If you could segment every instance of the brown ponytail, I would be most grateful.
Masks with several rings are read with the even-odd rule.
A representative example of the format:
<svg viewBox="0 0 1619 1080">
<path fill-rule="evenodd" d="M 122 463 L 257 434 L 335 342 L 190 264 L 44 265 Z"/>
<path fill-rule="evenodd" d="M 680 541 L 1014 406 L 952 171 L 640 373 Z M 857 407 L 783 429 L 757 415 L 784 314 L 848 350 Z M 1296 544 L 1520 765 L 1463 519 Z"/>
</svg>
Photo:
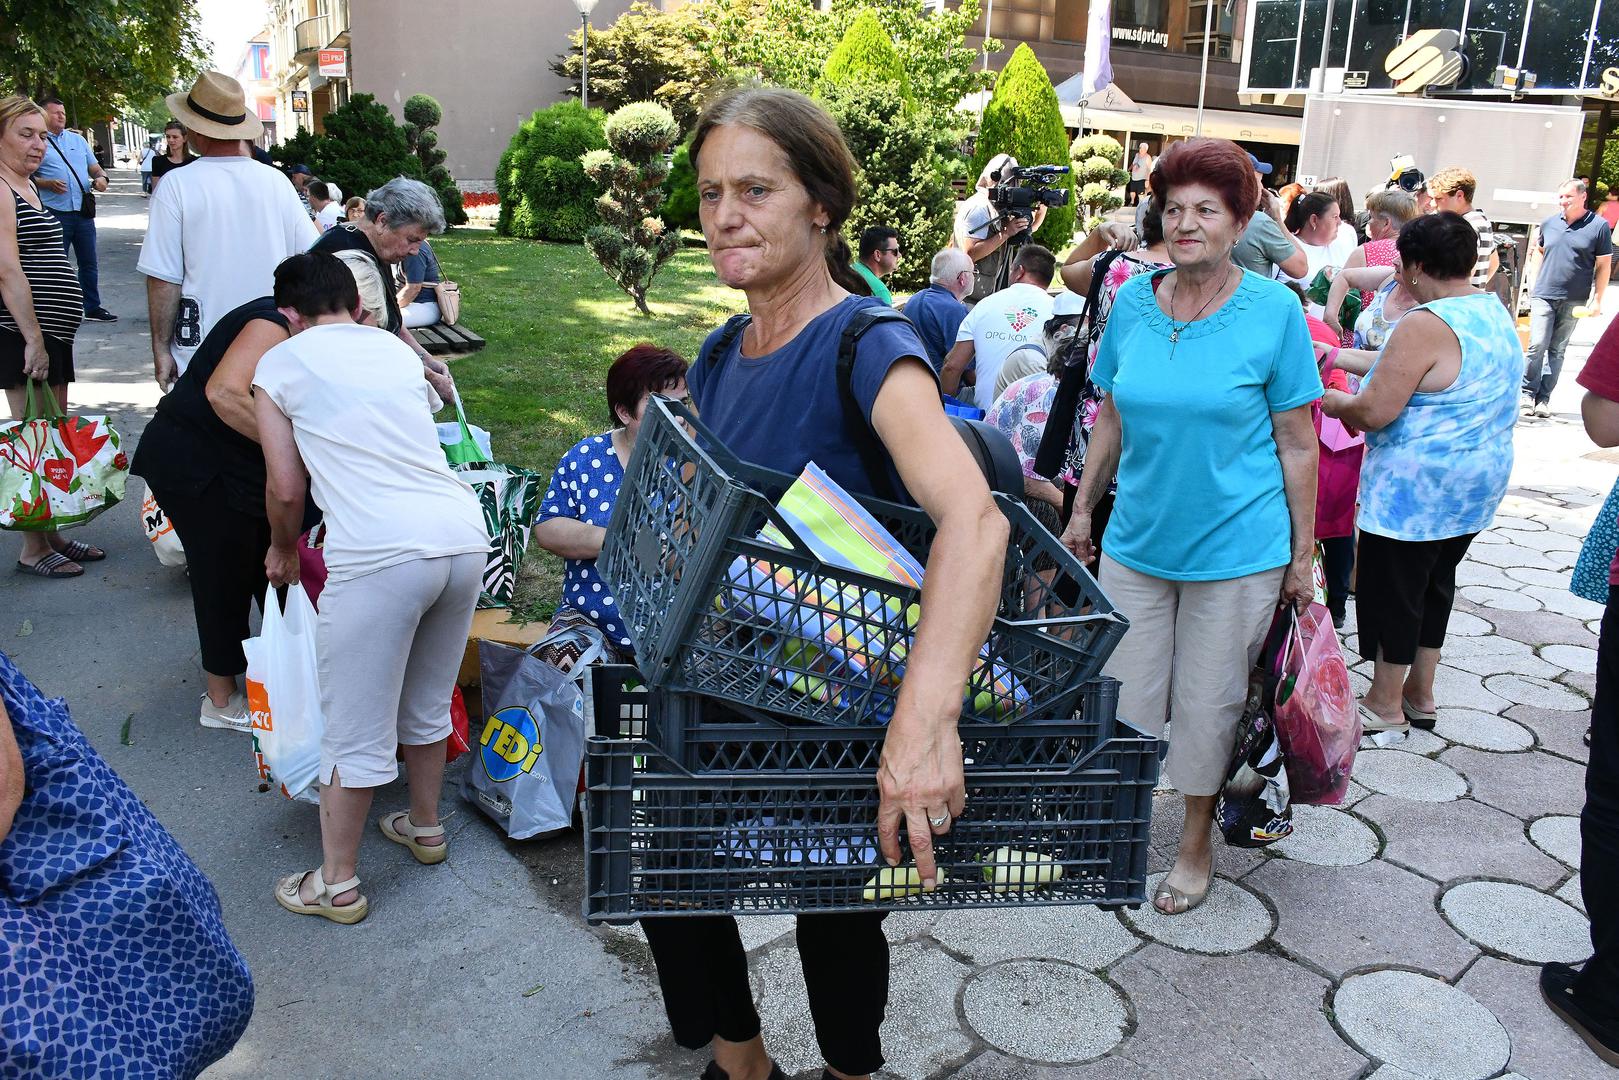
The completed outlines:
<svg viewBox="0 0 1619 1080">
<path fill-rule="evenodd" d="M 872 295 L 869 282 L 852 267 L 852 252 L 840 232 L 829 231 L 827 238 L 826 255 L 828 270 L 834 282 L 845 290 L 855 295 L 868 296 Z"/>
</svg>

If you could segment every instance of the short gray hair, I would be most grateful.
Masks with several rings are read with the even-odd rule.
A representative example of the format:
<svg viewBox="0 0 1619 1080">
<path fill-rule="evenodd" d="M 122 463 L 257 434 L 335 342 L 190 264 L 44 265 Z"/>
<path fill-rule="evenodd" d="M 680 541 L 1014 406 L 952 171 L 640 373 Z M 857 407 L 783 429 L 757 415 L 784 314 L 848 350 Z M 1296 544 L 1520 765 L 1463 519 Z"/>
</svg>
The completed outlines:
<svg viewBox="0 0 1619 1080">
<path fill-rule="evenodd" d="M 365 211 L 367 219 L 374 222 L 383 214 L 388 215 L 390 227 L 399 228 L 414 224 L 424 226 L 430 234 L 437 235 L 444 231 L 446 223 L 441 203 L 435 192 L 423 182 L 405 177 L 396 177 L 368 193 L 365 198 Z"/>
<path fill-rule="evenodd" d="M 943 248 L 933 257 L 930 268 L 930 279 L 941 284 L 950 281 L 959 273 L 973 269 L 974 264 L 962 249 L 952 247 Z"/>
</svg>

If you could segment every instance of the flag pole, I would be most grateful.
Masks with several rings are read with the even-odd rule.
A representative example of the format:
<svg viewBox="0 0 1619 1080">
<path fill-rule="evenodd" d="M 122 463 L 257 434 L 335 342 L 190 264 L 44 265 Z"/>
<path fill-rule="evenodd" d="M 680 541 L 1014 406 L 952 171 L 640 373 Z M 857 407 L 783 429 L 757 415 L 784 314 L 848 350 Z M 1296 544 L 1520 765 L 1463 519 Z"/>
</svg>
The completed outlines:
<svg viewBox="0 0 1619 1080">
<path fill-rule="evenodd" d="M 1199 87 L 1195 131 L 1195 136 L 1201 136 L 1203 132 L 1203 121 L 1212 31 L 1212 14 L 1216 0 L 1205 0 L 1205 14 Z"/>
</svg>

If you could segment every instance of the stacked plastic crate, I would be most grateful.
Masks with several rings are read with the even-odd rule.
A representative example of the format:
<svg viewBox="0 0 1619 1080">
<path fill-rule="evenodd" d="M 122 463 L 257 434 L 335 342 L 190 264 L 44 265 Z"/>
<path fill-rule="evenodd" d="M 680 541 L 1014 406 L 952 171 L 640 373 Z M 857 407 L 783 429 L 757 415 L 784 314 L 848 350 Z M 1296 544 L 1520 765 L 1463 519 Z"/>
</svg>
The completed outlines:
<svg viewBox="0 0 1619 1080">
<path fill-rule="evenodd" d="M 1097 674 L 1127 625 L 1086 570 L 1013 498 L 995 496 L 1011 527 L 996 619 L 970 680 L 960 722 L 967 788 L 966 811 L 934 845 L 942 874 L 939 889 L 919 896 L 869 889 L 883 862 L 877 851 L 875 774 L 920 602 L 919 590 L 828 564 L 814 556 L 775 510 L 774 502 L 795 478 L 758 469 L 736 458 L 678 404 L 650 403 L 598 564 L 636 646 L 638 668 L 597 668 L 587 696 L 595 732 L 587 750 L 587 919 L 612 922 L 651 914 L 784 912 L 1065 903 L 1138 904 L 1144 901 L 1151 794 L 1158 774 L 1158 743 L 1118 721 L 1117 685 Z M 809 613 L 795 612 L 796 634 L 812 623 L 840 640 L 884 647 L 866 663 L 835 662 L 824 639 L 808 642 L 758 614 L 779 609 L 782 583 Z M 914 556 L 925 561 L 935 529 L 920 510 L 862 498 L 861 502 Z M 758 538 L 767 521 L 788 545 Z"/>
</svg>

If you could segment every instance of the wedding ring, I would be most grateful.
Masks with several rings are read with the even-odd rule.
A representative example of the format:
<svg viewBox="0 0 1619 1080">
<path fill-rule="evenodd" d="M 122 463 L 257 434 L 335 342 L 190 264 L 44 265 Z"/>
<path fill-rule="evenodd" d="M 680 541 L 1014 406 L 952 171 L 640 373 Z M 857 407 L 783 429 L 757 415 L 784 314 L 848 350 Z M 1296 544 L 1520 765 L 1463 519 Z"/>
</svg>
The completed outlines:
<svg viewBox="0 0 1619 1080">
<path fill-rule="evenodd" d="M 950 821 L 950 815 L 946 814 L 935 818 L 930 817 L 928 820 L 930 825 L 935 828 L 942 827 Z"/>
</svg>

